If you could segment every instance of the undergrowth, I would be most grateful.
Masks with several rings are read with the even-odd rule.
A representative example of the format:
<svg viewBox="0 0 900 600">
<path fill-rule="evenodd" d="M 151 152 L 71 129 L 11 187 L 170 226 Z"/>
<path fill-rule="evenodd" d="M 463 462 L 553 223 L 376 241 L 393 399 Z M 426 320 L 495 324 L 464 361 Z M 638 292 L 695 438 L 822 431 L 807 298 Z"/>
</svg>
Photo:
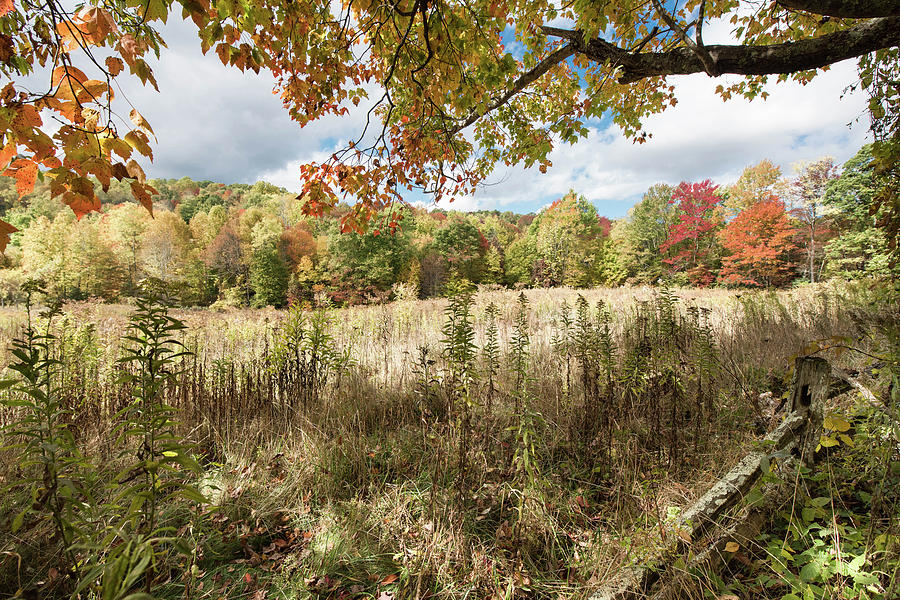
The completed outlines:
<svg viewBox="0 0 900 600">
<path fill-rule="evenodd" d="M 118 598 L 137 593 L 169 598 L 584 598 L 619 569 L 654 555 L 666 534 L 666 523 L 736 460 L 756 436 L 777 421 L 776 402 L 786 392 L 787 364 L 810 340 L 839 338 L 880 357 L 896 313 L 865 287 L 823 288 L 816 292 L 708 294 L 663 289 L 627 297 L 601 291 L 483 295 L 460 281 L 449 300 L 347 310 L 294 308 L 282 314 L 264 311 L 223 316 L 170 310 L 148 297 L 134 308 L 129 322 L 79 305 L 38 317 L 27 316 L 5 361 L 11 372 L 1 417 L 3 426 L 0 596 Z M 890 435 L 857 424 L 846 467 L 829 458 L 828 480 L 803 482 L 813 507 L 824 496 L 838 498 L 842 484 L 872 495 L 852 501 L 896 510 L 888 501 L 889 477 L 875 487 L 843 483 L 863 475 L 862 454 L 872 469 L 894 460 L 862 452 L 869 440 Z M 790 578 L 790 564 L 774 584 L 750 582 L 761 570 L 746 571 L 741 582 L 722 580 L 717 593 L 748 594 L 757 587 L 779 594 L 808 593 Z M 862 374 L 872 389 L 885 390 L 897 366 L 887 362 Z M 868 550 L 859 572 L 873 572 L 887 555 Z M 811 530 L 788 542 L 794 556 L 819 533 Z M 882 534 L 895 525 L 878 519 L 853 526 Z M 833 359 L 846 368 L 860 365 L 850 352 Z M 763 550 L 748 560 L 774 564 Z"/>
</svg>

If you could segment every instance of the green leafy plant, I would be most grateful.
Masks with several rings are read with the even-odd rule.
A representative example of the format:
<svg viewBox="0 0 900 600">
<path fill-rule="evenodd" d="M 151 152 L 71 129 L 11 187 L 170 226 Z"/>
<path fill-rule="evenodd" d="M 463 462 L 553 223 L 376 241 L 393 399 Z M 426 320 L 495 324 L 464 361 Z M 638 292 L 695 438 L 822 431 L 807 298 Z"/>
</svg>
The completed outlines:
<svg viewBox="0 0 900 600">
<path fill-rule="evenodd" d="M 6 388 L 1 404 L 15 411 L 16 418 L 3 429 L 4 440 L 8 448 L 20 451 L 22 480 L 5 489 L 25 488 L 26 494 L 24 505 L 12 519 L 11 532 L 17 533 L 32 516 L 50 521 L 64 558 L 63 571 L 78 577 L 78 563 L 75 544 L 84 535 L 81 509 L 86 498 L 81 476 L 88 465 L 80 453 L 68 425 L 70 414 L 60 401 L 61 362 L 54 356 L 57 339 L 51 329 L 53 318 L 59 314 L 59 305 L 53 305 L 44 315 L 44 331 L 38 331 L 31 313 L 33 295 L 44 292 L 37 281 L 25 283 L 27 321 L 24 333 L 12 341 L 10 368 L 19 378 L 0 382 L 0 388 Z"/>
<path fill-rule="evenodd" d="M 79 589 L 96 588 L 103 600 L 138 599 L 133 589 L 142 579 L 145 597 L 151 593 L 158 567 L 172 551 L 181 550 L 172 525 L 165 522 L 165 510 L 177 500 L 198 503 L 207 502 L 197 489 L 188 483 L 188 474 L 199 472 L 200 468 L 187 444 L 177 434 L 176 410 L 162 401 L 165 388 L 174 384 L 186 352 L 178 337 L 185 328 L 183 323 L 169 314 L 161 299 L 151 288 L 137 300 L 120 363 L 123 370 L 118 382 L 131 390 L 131 402 L 119 414 L 118 443 L 122 450 L 119 457 L 126 463 L 110 486 L 111 500 L 103 509 L 105 515 L 121 515 L 108 523 L 93 549 L 95 562 L 80 584 Z"/>
</svg>

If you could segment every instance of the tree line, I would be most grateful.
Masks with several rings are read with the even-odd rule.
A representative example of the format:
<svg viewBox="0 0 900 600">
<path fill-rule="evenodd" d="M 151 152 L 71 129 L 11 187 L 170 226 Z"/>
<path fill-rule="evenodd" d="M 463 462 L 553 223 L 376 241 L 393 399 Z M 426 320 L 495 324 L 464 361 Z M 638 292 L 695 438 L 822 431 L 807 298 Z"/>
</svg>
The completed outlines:
<svg viewBox="0 0 900 600">
<path fill-rule="evenodd" d="M 100 298 L 112 302 L 135 295 L 139 281 L 149 276 L 166 282 L 184 305 L 259 306 L 326 300 L 344 304 L 439 296 L 453 280 L 506 287 L 595 286 L 666 282 L 674 285 L 777 287 L 835 277 L 889 276 L 892 269 L 888 244 L 872 199 L 880 184 L 869 145 L 840 167 L 830 157 L 799 166 L 796 177 L 785 179 L 779 167 L 767 160 L 746 168 L 734 184 L 724 187 L 708 181 L 653 185 L 622 219 L 613 221 L 598 214 L 596 207 L 573 190 L 536 214 L 489 211 L 468 212 L 405 206 L 379 212 L 364 233 L 341 233 L 341 218 L 354 209 L 344 203 L 319 219 L 304 214 L 303 202 L 283 189 L 264 182 L 231 185 L 190 179 L 154 180 L 153 215 L 133 200 L 128 184 L 115 182 L 99 195 L 103 210 L 78 219 L 40 183 L 24 202 L 18 202 L 14 181 L 0 177 L 0 210 L 4 219 L 19 229 L 3 257 L 0 272 L 0 301 L 20 302 L 22 281 L 42 279 L 50 293 L 62 299 Z"/>
</svg>

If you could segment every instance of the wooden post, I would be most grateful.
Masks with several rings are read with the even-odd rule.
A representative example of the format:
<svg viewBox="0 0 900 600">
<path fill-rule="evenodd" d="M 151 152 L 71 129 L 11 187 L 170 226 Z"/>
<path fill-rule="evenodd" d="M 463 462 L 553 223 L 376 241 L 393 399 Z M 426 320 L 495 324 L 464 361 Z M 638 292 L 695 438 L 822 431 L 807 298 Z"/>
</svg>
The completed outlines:
<svg viewBox="0 0 900 600">
<path fill-rule="evenodd" d="M 825 401 L 828 397 L 831 384 L 831 367 L 825 359 L 816 357 L 798 357 L 795 362 L 790 403 L 792 412 L 805 418 L 807 422 L 797 446 L 804 465 L 812 464 L 814 460 L 814 452 L 821 434 L 823 425 Z"/>
</svg>

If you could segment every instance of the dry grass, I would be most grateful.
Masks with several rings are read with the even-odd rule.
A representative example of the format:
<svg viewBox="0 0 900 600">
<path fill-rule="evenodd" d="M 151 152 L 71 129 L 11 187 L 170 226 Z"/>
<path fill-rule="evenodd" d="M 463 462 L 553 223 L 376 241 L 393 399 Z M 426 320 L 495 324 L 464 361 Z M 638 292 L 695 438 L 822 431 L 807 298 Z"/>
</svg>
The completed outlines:
<svg viewBox="0 0 900 600">
<path fill-rule="evenodd" d="M 485 291 L 476 295 L 472 309 L 476 346 L 485 345 L 487 305 L 496 304 L 501 366 L 497 392 L 492 394 L 482 377 L 474 382 L 463 409 L 445 382 L 450 365 L 441 356 L 447 301 L 433 300 L 329 311 L 328 334 L 351 361 L 329 373 L 313 393 L 299 391 L 300 375 L 274 360 L 289 314 L 272 310 L 172 311 L 189 326 L 185 344 L 196 353 L 166 400 L 180 409 L 184 434 L 196 441 L 207 466 L 202 483 L 219 508 L 204 530 L 203 586 L 189 588 L 196 598 L 239 597 L 252 589 L 225 586 L 236 563 L 285 599 L 395 590 L 397 597 L 468 598 L 583 598 L 623 565 L 648 559 L 658 549 L 673 515 L 699 495 L 744 452 L 770 414 L 755 404 L 759 393 L 773 389 L 779 395 L 793 356 L 812 340 L 842 335 L 867 348 L 882 320 L 897 318 L 864 286 L 820 286 L 775 293 L 675 289 L 677 328 L 667 342 L 659 293 L 654 289 L 529 290 L 530 384 L 517 390 L 508 363 L 517 309 L 517 293 Z M 56 325 L 68 363 L 68 391 L 79 436 L 101 461 L 111 459 L 111 418 L 125 393 L 114 383 L 119 345 L 130 308 L 77 302 L 66 307 L 64 320 Z M 578 296 L 607 308 L 616 351 L 614 385 L 586 389 L 574 350 L 560 351 L 561 306 L 574 307 Z M 291 551 L 274 559 L 262 549 L 284 531 L 285 523 L 305 533 Z M 24 321 L 22 311 L 1 309 L 0 335 L 12 337 Z M 526 424 L 533 443 L 535 470 L 521 468 L 522 432 Z M 622 373 L 644 353 L 639 390 Z M 519 402 L 526 391 L 536 420 L 524 424 Z M 714 345 L 707 355 L 698 344 L 705 331 Z M 687 309 L 693 306 L 704 316 L 693 323 Z M 172 593 L 186 594 L 181 582 L 171 584 Z M 840 360 L 851 366 L 856 358 L 846 353 Z M 11 476 L 9 459 L 0 469 Z"/>
</svg>

